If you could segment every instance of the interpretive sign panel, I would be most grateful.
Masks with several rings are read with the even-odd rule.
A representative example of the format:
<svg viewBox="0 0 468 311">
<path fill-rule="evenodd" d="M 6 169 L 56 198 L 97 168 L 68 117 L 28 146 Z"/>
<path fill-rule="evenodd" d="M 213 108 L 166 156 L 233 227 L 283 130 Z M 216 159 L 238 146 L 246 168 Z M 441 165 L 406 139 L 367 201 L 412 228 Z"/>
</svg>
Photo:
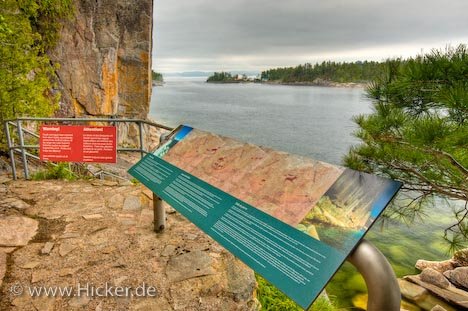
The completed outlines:
<svg viewBox="0 0 468 311">
<path fill-rule="evenodd" d="M 40 159 L 58 162 L 84 162 L 107 163 L 116 163 L 116 127 L 112 126 L 70 126 L 48 125 L 44 125 L 40 127 Z"/>
<path fill-rule="evenodd" d="M 249 144 L 187 127 L 183 125 L 174 131 L 167 142 L 152 153 L 147 155 L 129 170 L 132 175 L 240 259 L 306 309 L 308 308 L 402 185 L 398 182 L 295 155 Z"/>
</svg>

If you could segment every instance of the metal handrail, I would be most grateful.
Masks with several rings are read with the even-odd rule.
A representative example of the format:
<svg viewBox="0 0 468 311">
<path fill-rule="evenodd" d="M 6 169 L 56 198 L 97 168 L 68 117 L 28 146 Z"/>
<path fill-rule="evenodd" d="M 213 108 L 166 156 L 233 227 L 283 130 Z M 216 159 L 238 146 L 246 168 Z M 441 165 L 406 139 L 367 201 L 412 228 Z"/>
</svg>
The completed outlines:
<svg viewBox="0 0 468 311">
<path fill-rule="evenodd" d="M 13 177 L 16 181 L 17 177 L 15 158 L 15 153 L 19 153 L 23 162 L 24 178 L 29 179 L 28 157 L 38 160 L 40 158 L 26 151 L 29 149 L 39 149 L 39 145 L 26 145 L 24 139 L 24 134 L 30 135 L 36 138 L 40 138 L 38 134 L 22 127 L 22 122 L 50 122 L 65 123 L 102 122 L 115 124 L 116 123 L 137 123 L 139 130 L 139 144 L 138 148 L 121 147 L 117 147 L 117 151 L 137 152 L 141 153 L 141 157 L 150 152 L 145 148 L 143 136 L 144 134 L 143 125 L 147 125 L 172 132 L 173 128 L 158 123 L 143 119 L 117 118 L 104 118 L 100 117 L 96 118 L 53 118 L 31 117 L 18 117 L 20 118 L 5 120 L 4 125 L 11 165 Z M 15 127 L 18 135 L 19 144 L 13 143 L 10 131 L 10 126 Z"/>
<path fill-rule="evenodd" d="M 47 118 L 25 117 L 18 117 L 20 118 L 5 120 L 4 122 L 30 121 L 39 121 L 43 122 L 46 121 L 69 122 L 115 122 L 126 123 L 124 122 L 135 123 L 141 123 L 149 125 L 171 131 L 174 128 L 167 126 L 154 122 L 144 119 L 117 118 Z"/>
</svg>

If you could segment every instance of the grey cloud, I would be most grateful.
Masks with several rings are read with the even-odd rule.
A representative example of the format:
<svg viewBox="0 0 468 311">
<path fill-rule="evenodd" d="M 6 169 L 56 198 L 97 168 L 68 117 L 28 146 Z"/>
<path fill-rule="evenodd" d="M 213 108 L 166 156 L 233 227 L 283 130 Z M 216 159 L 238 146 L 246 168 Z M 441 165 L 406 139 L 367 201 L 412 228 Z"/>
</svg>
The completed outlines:
<svg viewBox="0 0 468 311">
<path fill-rule="evenodd" d="M 232 56 L 291 55 L 310 55 L 331 52 L 344 52 L 351 50 L 397 44 L 414 44 L 439 41 L 449 43 L 450 39 L 468 38 L 468 19 L 466 15 L 468 8 L 468 0 L 451 0 L 443 2 L 432 0 L 397 0 L 393 1 L 373 0 L 339 0 L 319 1 L 293 0 L 289 1 L 259 0 L 255 1 L 237 0 L 225 1 L 203 0 L 156 0 L 154 10 L 155 21 L 154 44 L 154 54 L 156 59 L 179 58 L 206 59 Z"/>
</svg>

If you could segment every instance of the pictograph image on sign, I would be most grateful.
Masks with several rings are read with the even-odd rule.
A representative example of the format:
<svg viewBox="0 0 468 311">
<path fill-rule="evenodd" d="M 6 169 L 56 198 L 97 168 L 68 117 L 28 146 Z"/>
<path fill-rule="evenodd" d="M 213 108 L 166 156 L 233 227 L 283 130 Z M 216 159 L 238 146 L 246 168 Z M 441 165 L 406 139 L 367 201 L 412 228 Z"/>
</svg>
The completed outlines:
<svg viewBox="0 0 468 311">
<path fill-rule="evenodd" d="M 45 160 L 59 162 L 85 162 L 108 163 L 116 163 L 116 127 L 112 126 L 74 126 L 44 125 L 40 127 L 40 148 L 39 152 L 41 160 Z"/>
<path fill-rule="evenodd" d="M 401 187 L 401 183 L 308 158 L 254 145 L 180 125 L 172 134 L 168 141 L 152 153 L 147 155 L 128 171 L 132 175 L 233 254 L 277 287 L 304 308 L 308 308 Z"/>
</svg>

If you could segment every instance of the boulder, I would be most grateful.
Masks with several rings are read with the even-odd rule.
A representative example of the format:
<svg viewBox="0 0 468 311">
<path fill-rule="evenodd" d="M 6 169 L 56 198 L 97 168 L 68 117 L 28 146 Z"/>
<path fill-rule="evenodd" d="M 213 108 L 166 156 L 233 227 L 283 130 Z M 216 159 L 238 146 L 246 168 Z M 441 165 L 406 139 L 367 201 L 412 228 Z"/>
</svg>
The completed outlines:
<svg viewBox="0 0 468 311">
<path fill-rule="evenodd" d="M 454 285 L 468 289 L 468 267 L 459 267 L 447 273 L 449 279 Z"/>
<path fill-rule="evenodd" d="M 437 261 L 418 260 L 416 263 L 415 267 L 419 270 L 423 271 L 424 269 L 429 268 L 433 269 L 441 273 L 443 273 L 446 271 L 454 269 L 456 267 L 454 262 L 453 260 Z"/>
<path fill-rule="evenodd" d="M 438 304 L 444 308 L 449 311 L 455 310 L 462 309 L 468 309 L 468 294 L 464 291 L 457 289 L 452 286 L 447 289 L 444 289 L 430 283 L 422 281 L 420 275 L 415 275 L 411 276 L 405 276 L 404 279 L 426 289 L 429 293 L 418 299 L 413 301 L 424 310 L 429 310 Z M 455 305 L 459 308 L 456 309 L 449 304 Z"/>
<path fill-rule="evenodd" d="M 431 268 L 425 268 L 420 275 L 421 280 L 428 283 L 432 284 L 444 289 L 449 287 L 450 283 L 443 274 Z"/>
<path fill-rule="evenodd" d="M 457 265 L 458 266 L 464 267 L 468 266 L 468 248 L 465 248 L 454 253 L 453 259 Z"/>
<path fill-rule="evenodd" d="M 237 259 L 233 257 L 228 257 L 227 262 L 227 292 L 233 295 L 234 301 L 248 301 L 251 297 L 256 288 L 256 281 L 254 273 L 247 266 Z"/>
<path fill-rule="evenodd" d="M 403 297 L 407 298 L 408 300 L 413 301 L 419 300 L 423 297 L 428 294 L 428 291 L 424 288 L 420 286 L 410 282 L 402 279 L 398 279 L 399 284 L 401 293 Z"/>
</svg>

